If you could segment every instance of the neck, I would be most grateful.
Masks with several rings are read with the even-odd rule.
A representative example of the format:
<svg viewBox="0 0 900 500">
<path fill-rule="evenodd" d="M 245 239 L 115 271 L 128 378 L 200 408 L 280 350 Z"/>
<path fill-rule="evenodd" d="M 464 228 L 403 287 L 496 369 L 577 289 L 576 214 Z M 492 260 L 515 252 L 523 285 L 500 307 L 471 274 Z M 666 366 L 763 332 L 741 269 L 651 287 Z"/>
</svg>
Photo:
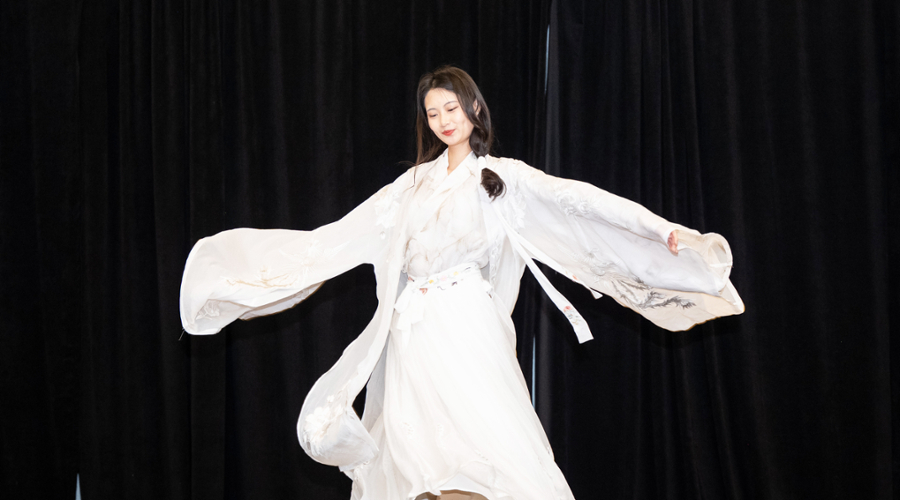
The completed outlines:
<svg viewBox="0 0 900 500">
<path fill-rule="evenodd" d="M 472 150 L 467 141 L 466 142 L 452 146 L 448 148 L 448 165 L 447 170 L 448 174 L 455 170 L 469 154 Z"/>
</svg>

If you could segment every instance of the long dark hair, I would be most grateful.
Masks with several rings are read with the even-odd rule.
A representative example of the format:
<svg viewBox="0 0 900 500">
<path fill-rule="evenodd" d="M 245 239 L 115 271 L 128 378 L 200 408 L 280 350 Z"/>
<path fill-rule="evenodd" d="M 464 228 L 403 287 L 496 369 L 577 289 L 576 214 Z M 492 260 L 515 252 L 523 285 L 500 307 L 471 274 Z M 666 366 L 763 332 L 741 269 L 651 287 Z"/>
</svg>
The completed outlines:
<svg viewBox="0 0 900 500">
<path fill-rule="evenodd" d="M 420 78 L 417 93 L 417 117 L 416 121 L 417 153 L 416 165 L 431 161 L 438 157 L 446 146 L 429 127 L 424 102 L 425 97 L 431 89 L 441 88 L 456 94 L 462 108 L 473 125 L 473 130 L 469 139 L 469 145 L 477 157 L 489 155 L 493 139 L 493 135 L 489 110 L 478 87 L 470 76 L 462 69 L 451 66 L 443 66 L 431 72 L 427 73 Z M 484 168 L 482 172 L 482 184 L 492 199 L 502 194 L 506 185 L 494 171 Z"/>
</svg>

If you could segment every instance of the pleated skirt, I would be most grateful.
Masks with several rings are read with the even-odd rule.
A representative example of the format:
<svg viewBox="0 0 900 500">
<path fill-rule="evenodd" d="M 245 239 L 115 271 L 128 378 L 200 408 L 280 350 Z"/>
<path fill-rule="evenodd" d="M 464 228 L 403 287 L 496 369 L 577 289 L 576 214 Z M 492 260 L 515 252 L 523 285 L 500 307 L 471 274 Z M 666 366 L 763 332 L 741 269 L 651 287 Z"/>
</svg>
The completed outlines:
<svg viewBox="0 0 900 500">
<path fill-rule="evenodd" d="M 490 288 L 476 269 L 450 279 L 418 280 L 410 291 L 418 313 L 411 324 L 397 328 L 400 313 L 395 311 L 394 325 L 386 349 L 383 412 L 370 431 L 379 446 L 379 455 L 356 474 L 352 500 L 376 500 L 413 499 L 426 492 L 437 495 L 442 491 L 457 490 L 478 493 L 490 500 L 573 500 L 571 491 L 554 460 L 546 435 L 532 407 L 528 390 L 516 358 L 514 330 L 509 316 L 491 296 Z"/>
</svg>

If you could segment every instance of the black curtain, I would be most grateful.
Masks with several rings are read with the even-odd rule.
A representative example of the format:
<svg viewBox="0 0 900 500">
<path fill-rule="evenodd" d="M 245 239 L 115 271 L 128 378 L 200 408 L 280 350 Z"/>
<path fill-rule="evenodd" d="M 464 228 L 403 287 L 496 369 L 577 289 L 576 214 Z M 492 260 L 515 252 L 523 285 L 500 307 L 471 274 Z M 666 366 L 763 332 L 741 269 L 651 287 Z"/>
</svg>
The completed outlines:
<svg viewBox="0 0 900 500">
<path fill-rule="evenodd" d="M 731 498 L 889 498 L 896 492 L 892 472 L 892 373 L 896 376 L 898 358 L 892 359 L 891 325 L 896 324 L 896 199 L 898 160 L 897 2 L 697 2 L 680 0 L 651 2 L 555 2 L 552 11 L 546 171 L 583 179 L 637 201 L 669 219 L 700 230 L 722 233 L 736 255 L 732 279 L 746 302 L 747 312 L 672 335 L 605 301 L 592 308 L 587 298 L 576 305 L 602 334 L 583 347 L 568 339 L 539 340 L 538 376 L 547 387 L 536 395 L 560 463 L 578 498 Z M 582 297 L 572 285 L 557 280 L 567 295 Z"/>
<path fill-rule="evenodd" d="M 414 159 L 414 90 L 418 75 L 443 63 L 457 64 L 473 74 L 490 106 L 499 140 L 494 154 L 519 158 L 557 175 L 584 180 L 640 202 L 673 221 L 726 236 L 735 254 L 734 282 L 747 304 L 747 313 L 674 334 L 654 327 L 606 299 L 595 301 L 563 279 L 553 280 L 589 320 L 597 339 L 579 347 L 564 321 L 526 275 L 516 314 L 521 362 L 558 461 L 578 498 L 891 498 L 898 472 L 897 403 L 900 349 L 890 336 L 898 307 L 897 215 L 900 60 L 900 6 L 884 1 L 837 2 L 545 1 L 444 2 L 210 1 L 191 2 L 4 2 L 0 4 L 0 278 L 3 329 L 0 335 L 0 481 L 12 498 L 72 498 L 76 471 L 81 474 L 83 498 L 348 498 L 350 481 L 335 469 L 310 461 L 295 442 L 294 425 L 305 393 L 363 327 L 376 307 L 371 268 L 355 268 L 288 313 L 236 324 L 210 337 L 182 336 L 176 301 L 185 256 L 197 238 L 239 226 L 309 229 L 337 219 L 405 169 L 401 161 Z"/>
</svg>

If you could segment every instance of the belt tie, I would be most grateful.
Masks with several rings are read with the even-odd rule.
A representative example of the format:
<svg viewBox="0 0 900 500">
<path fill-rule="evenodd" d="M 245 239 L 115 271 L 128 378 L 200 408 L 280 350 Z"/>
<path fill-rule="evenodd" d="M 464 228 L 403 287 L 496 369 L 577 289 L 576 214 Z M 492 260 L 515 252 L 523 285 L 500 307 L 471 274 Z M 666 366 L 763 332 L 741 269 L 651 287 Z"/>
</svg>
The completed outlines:
<svg viewBox="0 0 900 500">
<path fill-rule="evenodd" d="M 405 349 L 408 343 L 412 325 L 422 320 L 424 315 L 424 297 L 430 290 L 446 290 L 456 285 L 464 279 L 475 277 L 481 278 L 487 293 L 491 292 L 491 285 L 482 279 L 481 272 L 476 263 L 470 262 L 455 266 L 434 275 L 422 277 L 409 277 L 407 284 L 395 302 L 394 308 L 397 312 L 391 334 L 398 338 L 401 350 Z"/>
</svg>

